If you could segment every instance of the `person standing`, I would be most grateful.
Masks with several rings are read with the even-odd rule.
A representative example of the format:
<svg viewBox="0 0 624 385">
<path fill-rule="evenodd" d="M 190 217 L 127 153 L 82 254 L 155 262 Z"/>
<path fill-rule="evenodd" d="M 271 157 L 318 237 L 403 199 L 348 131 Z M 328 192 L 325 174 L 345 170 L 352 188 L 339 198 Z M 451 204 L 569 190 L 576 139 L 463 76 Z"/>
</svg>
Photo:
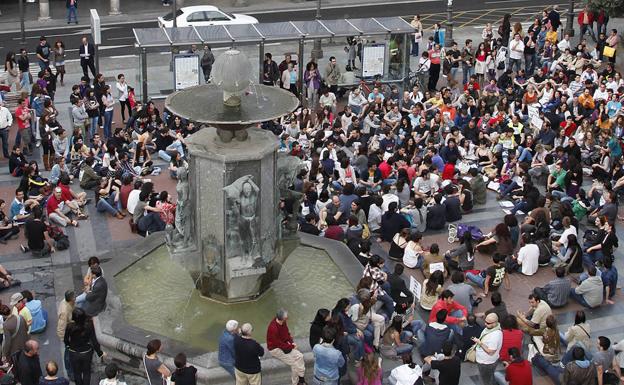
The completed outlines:
<svg viewBox="0 0 624 385">
<path fill-rule="evenodd" d="M 329 326 L 325 326 L 322 332 L 322 343 L 314 345 L 313 352 L 315 361 L 314 366 L 314 377 L 313 384 L 318 385 L 338 385 L 340 376 L 339 371 L 341 367 L 345 364 L 345 360 L 341 352 L 334 347 L 333 344 L 336 337 L 336 329 Z"/>
<path fill-rule="evenodd" d="M 336 57 L 332 56 L 329 60 L 330 61 L 325 69 L 325 81 L 329 88 L 330 92 L 336 94 L 338 91 L 338 84 L 340 80 L 341 76 L 340 68 L 338 67 Z"/>
<path fill-rule="evenodd" d="M 307 105 L 310 109 L 315 111 L 318 104 L 320 87 L 321 85 L 321 76 L 316 64 L 314 61 L 310 61 L 306 66 L 306 69 L 304 73 L 304 77 L 307 100 Z"/>
<path fill-rule="evenodd" d="M 72 314 L 75 307 L 75 293 L 73 290 L 69 290 L 64 293 L 64 298 L 59 304 L 57 312 L 57 329 L 56 333 L 60 340 L 63 341 L 67 327 L 72 321 Z M 66 372 L 69 378 L 73 380 L 73 371 L 69 359 L 69 351 L 65 346 L 64 351 L 64 364 Z"/>
<path fill-rule="evenodd" d="M 8 160 L 10 155 L 8 150 L 9 146 L 9 131 L 13 123 L 13 117 L 9 109 L 5 105 L 4 101 L 0 101 L 0 138 L 2 141 L 2 152 L 5 159 Z"/>
<path fill-rule="evenodd" d="M 272 60 L 272 53 L 265 53 L 265 59 L 263 63 L 263 75 L 262 84 L 269 86 L 274 86 L 278 80 L 280 76 L 278 66 L 276 62 Z"/>
<path fill-rule="evenodd" d="M 69 381 L 67 378 L 58 376 L 58 364 L 54 361 L 47 361 L 45 368 L 46 372 L 46 376 L 40 379 L 39 385 L 69 385 Z M 115 385 L 114 383 L 109 385 Z"/>
<path fill-rule="evenodd" d="M 204 51 L 203 55 L 201 59 L 201 66 L 204 77 L 206 83 L 209 83 L 213 64 L 214 64 L 215 60 L 214 54 L 212 52 L 210 47 L 207 43 L 204 47 Z"/>
<path fill-rule="evenodd" d="M 80 308 L 75 308 L 72 313 L 72 320 L 74 321 L 67 326 L 63 340 L 68 351 L 69 349 L 69 360 L 74 373 L 75 385 L 89 385 L 91 382 L 91 363 L 94 350 L 101 359 L 105 354 L 101 349 L 96 337 L 94 327 L 92 321 L 84 310 Z"/>
<path fill-rule="evenodd" d="M 66 0 L 67 16 L 67 24 L 70 24 L 72 21 L 72 15 L 74 21 L 77 26 L 78 22 L 77 15 L 78 0 Z"/>
<path fill-rule="evenodd" d="M 479 338 L 473 337 L 472 341 L 476 344 L 476 361 L 480 377 L 483 385 L 495 385 L 494 374 L 498 361 L 503 340 L 503 337 L 498 320 L 498 315 L 491 313 L 485 317 L 485 328 L 482 332 Z"/>
<path fill-rule="evenodd" d="M 271 355 L 285 364 L 291 367 L 292 375 L 292 385 L 302 384 L 306 384 L 304 377 L 305 373 L 305 365 L 302 353 L 297 349 L 297 345 L 294 343 L 287 324 L 288 312 L 283 309 L 279 309 L 276 314 L 275 318 L 270 322 L 267 331 L 267 347 Z"/>
<path fill-rule="evenodd" d="M 79 48 L 80 64 L 82 68 L 84 77 L 88 78 L 88 70 L 90 70 L 94 77 L 97 78 L 96 73 L 94 57 L 95 57 L 95 49 L 94 45 L 88 42 L 88 38 L 84 35 L 81 40 L 81 44 Z"/>
<path fill-rule="evenodd" d="M 39 61 L 38 63 L 41 71 L 49 67 L 49 57 L 51 52 L 51 48 L 47 41 L 46 36 L 41 36 L 40 39 L 39 44 L 36 49 L 36 55 Z"/>
<path fill-rule="evenodd" d="M 161 351 L 162 345 L 161 341 L 159 339 L 155 339 L 148 342 L 146 354 L 143 357 L 143 362 L 149 385 L 166 385 L 166 379 L 170 377 L 171 373 L 167 366 L 162 363 L 157 354 L 157 353 Z"/>
<path fill-rule="evenodd" d="M 419 46 L 422 41 L 422 29 L 423 31 L 422 23 L 420 20 L 420 15 L 415 15 L 412 20 L 410 24 L 415 31 L 413 35 L 413 39 L 411 49 L 411 56 L 419 56 Z"/>
<path fill-rule="evenodd" d="M 28 99 L 24 98 L 20 98 L 18 101 L 18 105 L 15 111 L 15 116 L 17 120 L 17 124 L 18 128 L 15 140 L 15 145 L 20 148 L 23 140 L 24 148 L 24 152 L 28 155 L 30 151 L 29 149 L 29 145 L 31 141 L 31 119 L 33 115 L 33 110 L 31 110 L 28 104 Z"/>
<path fill-rule="evenodd" d="M 261 385 L 261 365 L 259 357 L 264 356 L 264 350 L 260 344 L 251 337 L 253 326 L 249 323 L 244 323 L 241 328 L 241 335 L 234 336 L 235 371 L 236 385 Z"/>
<path fill-rule="evenodd" d="M 118 99 L 120 103 L 121 111 L 122 122 L 125 124 L 127 122 L 125 113 L 127 108 L 128 112 L 128 118 L 131 118 L 132 112 L 128 96 L 128 85 L 126 82 L 124 74 L 118 74 L 117 79 L 116 87 L 118 94 Z"/>
<path fill-rule="evenodd" d="M 238 322 L 235 320 L 228 320 L 224 329 L 219 339 L 218 357 L 219 365 L 233 377 L 235 377 L 235 372 L 234 367 L 235 361 L 234 342 L 235 338 L 238 334 Z"/>
<path fill-rule="evenodd" d="M 66 72 L 65 67 L 66 52 L 64 43 L 60 40 L 57 40 L 54 45 L 53 51 L 54 55 L 54 59 L 55 67 L 57 71 L 57 76 L 60 77 L 60 82 L 61 86 L 64 86 L 64 77 Z"/>
<path fill-rule="evenodd" d="M 20 315 L 13 314 L 8 306 L 4 305 L 0 305 L 0 314 L 3 318 L 3 329 L 2 352 L 2 359 L 5 363 L 11 360 L 13 354 L 21 350 L 28 339 L 28 326 L 26 320 Z"/>
<path fill-rule="evenodd" d="M 581 12 L 579 12 L 577 19 L 580 28 L 579 39 L 579 45 L 583 39 L 585 34 L 588 33 L 592 39 L 596 44 L 597 40 L 593 29 L 594 17 L 593 12 L 589 10 L 586 5 Z"/>
<path fill-rule="evenodd" d="M 105 138 L 110 139 L 112 135 L 111 128 L 112 130 L 112 123 L 114 111 L 115 100 L 112 95 L 110 86 L 106 85 L 104 89 L 104 93 L 102 96 L 102 104 L 104 108 L 104 118 L 103 133 Z"/>
<path fill-rule="evenodd" d="M 21 88 L 26 91 L 30 93 L 31 89 L 32 79 L 29 70 L 29 65 L 30 65 L 27 51 L 24 47 L 20 49 L 20 54 L 17 60 L 18 67 L 20 71 L 20 78 Z"/>
<path fill-rule="evenodd" d="M 39 345 L 37 341 L 33 340 L 26 341 L 18 355 L 17 363 L 13 362 L 15 372 L 20 384 L 25 385 L 39 385 L 42 374 L 39 358 Z"/>
<path fill-rule="evenodd" d="M 281 77 L 281 83 L 283 84 L 283 88 L 290 91 L 294 95 L 299 99 L 299 92 L 297 87 L 298 79 L 298 74 L 295 70 L 292 62 L 288 64 L 287 69 L 282 72 Z"/>
<path fill-rule="evenodd" d="M 86 293 L 85 300 L 81 307 L 82 307 L 87 315 L 91 317 L 95 317 L 106 308 L 106 301 L 108 288 L 107 283 L 104 277 L 102 277 L 102 271 L 101 266 L 97 265 L 90 268 L 93 279 L 91 282 L 90 287 Z"/>
<path fill-rule="evenodd" d="M 431 91 L 435 91 L 436 89 L 440 74 L 441 64 L 441 57 L 440 44 L 435 43 L 428 53 L 430 61 L 428 89 Z"/>
</svg>

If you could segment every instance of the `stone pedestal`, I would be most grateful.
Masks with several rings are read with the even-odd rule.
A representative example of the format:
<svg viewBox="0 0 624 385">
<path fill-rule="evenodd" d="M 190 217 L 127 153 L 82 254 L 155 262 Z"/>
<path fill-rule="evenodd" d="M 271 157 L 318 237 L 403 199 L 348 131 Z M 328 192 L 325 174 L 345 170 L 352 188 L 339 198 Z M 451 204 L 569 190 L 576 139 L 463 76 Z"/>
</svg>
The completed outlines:
<svg viewBox="0 0 624 385">
<path fill-rule="evenodd" d="M 225 302 L 243 301 L 255 298 L 268 288 L 275 275 L 271 263 L 275 257 L 279 223 L 277 212 L 279 194 L 276 188 L 276 164 L 278 143 L 272 133 L 256 128 L 248 129 L 248 140 L 225 143 L 218 137 L 216 128 L 205 127 L 186 140 L 190 156 L 190 195 L 194 205 L 192 215 L 194 233 L 193 238 L 201 265 L 196 275 L 198 288 L 203 295 Z"/>
<path fill-rule="evenodd" d="M 50 11 L 49 0 L 41 0 L 39 4 L 39 15 L 38 20 L 41 21 L 46 21 L 50 19 Z"/>
<path fill-rule="evenodd" d="M 110 8 L 109 15 L 119 15 L 121 14 L 120 7 L 120 1 L 118 0 L 110 0 Z"/>
</svg>

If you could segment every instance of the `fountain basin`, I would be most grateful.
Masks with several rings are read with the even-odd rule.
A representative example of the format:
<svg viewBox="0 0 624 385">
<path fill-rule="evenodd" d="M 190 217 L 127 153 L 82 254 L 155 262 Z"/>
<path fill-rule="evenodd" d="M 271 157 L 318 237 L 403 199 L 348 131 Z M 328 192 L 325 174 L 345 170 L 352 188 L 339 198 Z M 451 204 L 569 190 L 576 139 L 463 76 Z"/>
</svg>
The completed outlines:
<svg viewBox="0 0 624 385">
<path fill-rule="evenodd" d="M 173 368 L 173 357 L 183 350 L 189 358 L 189 362 L 198 368 L 199 384 L 231 384 L 232 378 L 218 365 L 216 349 L 218 338 L 227 320 L 233 318 L 241 322 L 251 322 L 254 327 L 254 338 L 264 343 L 268 321 L 272 318 L 277 307 L 283 306 L 289 310 L 289 326 L 308 364 L 313 364 L 308 341 L 309 324 L 319 307 L 331 308 L 339 297 L 351 294 L 361 275 L 362 267 L 344 243 L 299 233 L 300 241 L 282 241 L 285 255 L 290 255 L 282 264 L 280 276 L 263 295 L 254 301 L 225 305 L 191 292 L 194 284 L 188 272 L 170 260 L 164 247 L 164 236 L 157 234 L 149 236 L 123 252 L 102 256 L 109 261 L 104 264 L 109 284 L 108 308 L 95 319 L 97 336 L 104 350 L 127 371 L 144 376 L 141 363 L 147 341 L 156 338 L 162 339 L 164 347 L 161 358 Z M 287 383 L 290 376 L 290 369 L 266 353 L 262 361 L 263 378 L 266 383 Z M 190 293 L 191 299 L 187 313 L 189 320 L 181 322 L 182 328 L 177 330 L 176 318 L 171 316 L 184 307 Z M 318 270 L 329 271 L 326 278 Z M 189 330 L 189 337 L 185 336 L 185 330 Z M 174 289 L 180 294 L 171 294 Z M 132 287 L 133 281 L 139 287 Z"/>
</svg>

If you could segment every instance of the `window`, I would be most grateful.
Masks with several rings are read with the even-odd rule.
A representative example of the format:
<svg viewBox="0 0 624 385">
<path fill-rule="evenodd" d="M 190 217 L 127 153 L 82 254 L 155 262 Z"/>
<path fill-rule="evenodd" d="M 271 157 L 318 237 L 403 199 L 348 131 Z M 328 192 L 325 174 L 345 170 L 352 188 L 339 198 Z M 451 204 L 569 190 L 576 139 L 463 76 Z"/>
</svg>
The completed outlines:
<svg viewBox="0 0 624 385">
<path fill-rule="evenodd" d="M 194 12 L 190 14 L 187 18 L 187 21 L 190 22 L 200 22 L 207 21 L 206 15 L 205 12 L 201 11 L 197 11 L 199 12 Z"/>
<path fill-rule="evenodd" d="M 231 19 L 221 12 L 217 11 L 207 11 L 206 14 L 206 20 L 214 22 L 231 21 L 229 20 Z"/>
</svg>

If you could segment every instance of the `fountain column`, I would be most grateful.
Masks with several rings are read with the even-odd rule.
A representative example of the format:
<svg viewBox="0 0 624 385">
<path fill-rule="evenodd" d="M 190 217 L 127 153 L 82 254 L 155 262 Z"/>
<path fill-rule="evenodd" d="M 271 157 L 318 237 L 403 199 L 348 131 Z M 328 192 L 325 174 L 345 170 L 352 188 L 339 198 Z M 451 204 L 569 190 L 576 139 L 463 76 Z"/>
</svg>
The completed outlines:
<svg viewBox="0 0 624 385">
<path fill-rule="evenodd" d="M 271 132 L 257 127 L 257 123 L 282 116 L 296 108 L 299 103 L 293 94 L 277 88 L 251 84 L 254 77 L 249 60 L 237 50 L 230 50 L 218 57 L 213 66 L 213 84 L 196 86 L 170 95 L 165 104 L 172 113 L 205 126 L 185 140 L 189 155 L 189 183 L 178 190 L 185 196 L 188 189 L 190 202 L 183 221 L 188 226 L 179 226 L 176 218 L 176 228 L 190 228 L 190 238 L 175 234 L 168 237 L 171 254 L 180 260 L 196 279 L 198 288 L 203 295 L 225 302 L 243 301 L 255 298 L 267 289 L 279 273 L 280 264 L 276 249 L 281 227 L 279 216 L 280 181 L 288 179 L 291 175 L 278 175 L 277 160 L 278 139 Z"/>
</svg>

